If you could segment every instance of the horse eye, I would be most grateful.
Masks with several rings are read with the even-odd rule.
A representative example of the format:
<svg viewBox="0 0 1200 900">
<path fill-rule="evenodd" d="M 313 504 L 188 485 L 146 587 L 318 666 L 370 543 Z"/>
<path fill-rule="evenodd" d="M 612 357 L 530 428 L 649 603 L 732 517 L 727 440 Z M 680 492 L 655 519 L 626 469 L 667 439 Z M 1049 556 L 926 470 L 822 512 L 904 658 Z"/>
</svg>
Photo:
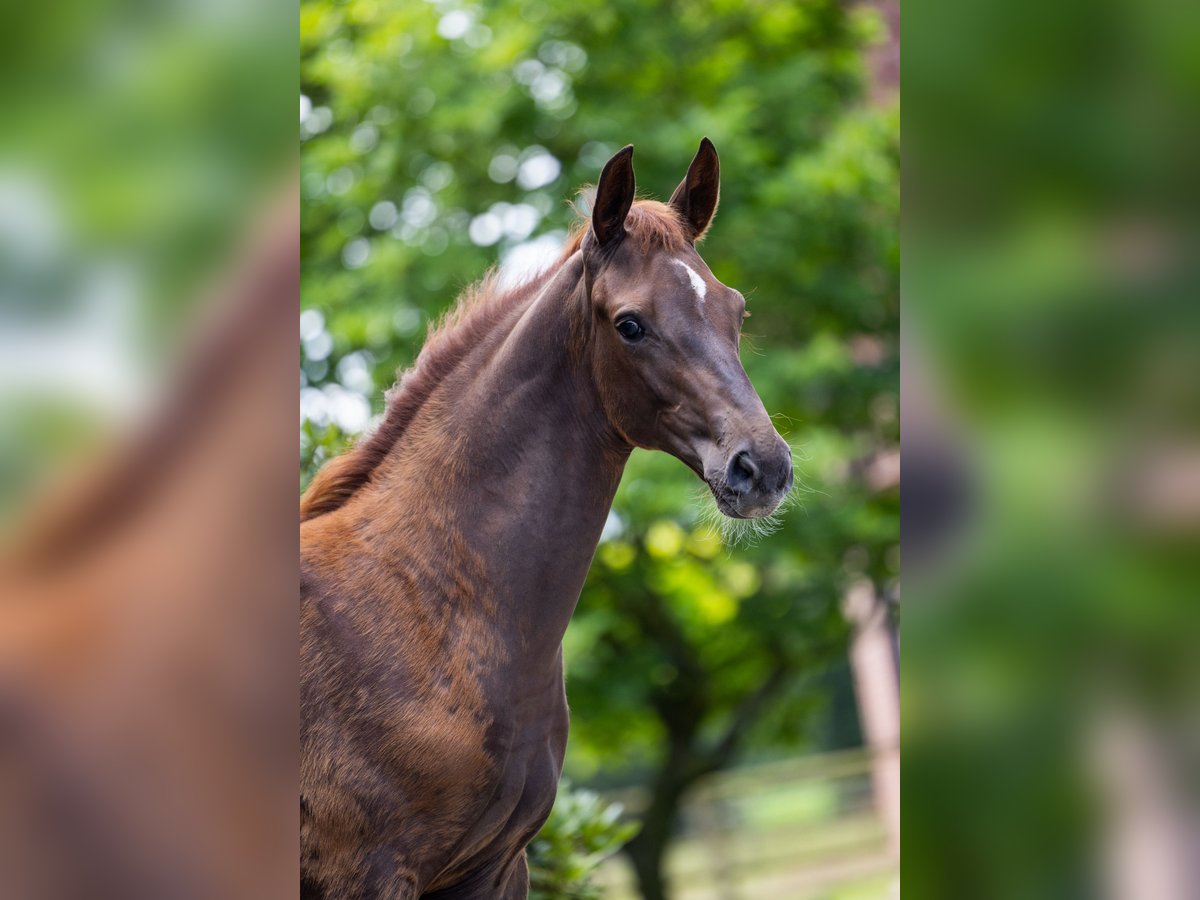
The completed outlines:
<svg viewBox="0 0 1200 900">
<path fill-rule="evenodd" d="M 616 328 L 622 337 L 628 341 L 633 342 L 639 341 L 645 334 L 645 329 L 637 319 L 631 318 L 625 318 L 616 323 Z"/>
</svg>

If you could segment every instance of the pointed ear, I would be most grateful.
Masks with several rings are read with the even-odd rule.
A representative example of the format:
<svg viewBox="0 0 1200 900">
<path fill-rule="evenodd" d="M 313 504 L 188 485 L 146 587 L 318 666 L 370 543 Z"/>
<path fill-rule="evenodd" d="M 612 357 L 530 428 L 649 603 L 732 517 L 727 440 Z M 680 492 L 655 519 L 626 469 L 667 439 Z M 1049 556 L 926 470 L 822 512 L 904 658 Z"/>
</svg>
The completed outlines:
<svg viewBox="0 0 1200 900">
<path fill-rule="evenodd" d="M 699 240 L 705 233 L 715 213 L 719 198 L 719 159 L 715 148 L 709 139 L 704 137 L 685 177 L 671 196 L 670 203 L 690 229 L 693 242 Z"/>
<path fill-rule="evenodd" d="M 635 195 L 635 178 L 632 164 L 633 146 L 627 145 L 610 159 L 603 168 L 596 191 L 592 212 L 592 230 L 599 245 L 606 246 L 620 240 L 625 234 L 624 224 Z"/>
</svg>

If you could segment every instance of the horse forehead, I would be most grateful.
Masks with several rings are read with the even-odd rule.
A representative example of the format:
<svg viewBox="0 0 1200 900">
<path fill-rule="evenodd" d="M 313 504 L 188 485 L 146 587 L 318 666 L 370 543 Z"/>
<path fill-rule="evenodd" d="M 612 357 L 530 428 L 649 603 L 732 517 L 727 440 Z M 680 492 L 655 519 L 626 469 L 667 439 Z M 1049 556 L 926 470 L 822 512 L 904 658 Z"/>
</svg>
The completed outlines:
<svg viewBox="0 0 1200 900">
<path fill-rule="evenodd" d="M 703 277 L 691 263 L 677 257 L 672 257 L 671 262 L 677 267 L 695 295 L 696 301 L 700 308 L 703 309 L 708 291 L 708 286 Z"/>
<path fill-rule="evenodd" d="M 709 318 L 725 308 L 726 295 L 731 293 L 727 287 L 717 280 L 701 257 L 694 253 L 661 252 L 642 258 L 640 272 L 629 271 L 629 275 L 648 304 L 663 310 L 669 307 L 681 312 L 680 306 L 688 305 L 703 318 Z M 713 302 L 718 304 L 714 310 Z"/>
</svg>

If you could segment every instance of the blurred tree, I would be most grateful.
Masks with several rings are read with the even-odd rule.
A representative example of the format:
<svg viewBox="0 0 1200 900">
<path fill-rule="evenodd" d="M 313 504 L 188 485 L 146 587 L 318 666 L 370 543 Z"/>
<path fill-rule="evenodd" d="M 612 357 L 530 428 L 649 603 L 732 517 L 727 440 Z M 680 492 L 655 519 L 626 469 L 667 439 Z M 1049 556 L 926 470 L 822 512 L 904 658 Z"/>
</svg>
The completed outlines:
<svg viewBox="0 0 1200 900">
<path fill-rule="evenodd" d="M 565 202 L 621 145 L 633 142 L 640 190 L 664 198 L 681 178 L 701 135 L 711 136 L 723 158 L 722 206 L 702 252 L 717 277 L 746 293 L 751 311 L 743 344 L 746 368 L 783 432 L 798 450 L 798 504 L 775 537 L 729 553 L 700 519 L 694 476 L 670 457 L 634 452 L 565 647 L 574 719 L 567 769 L 583 779 L 644 780 L 651 790 L 642 830 L 628 847 L 646 898 L 665 897 L 661 861 L 687 790 L 746 751 L 814 746 L 813 712 L 829 694 L 829 668 L 844 655 L 846 631 L 839 607 L 847 579 L 867 577 L 884 593 L 898 576 L 898 490 L 874 465 L 898 444 L 898 106 L 865 103 L 863 49 L 880 33 L 874 12 L 828 0 L 800 3 L 614 2 L 586 7 L 561 0 L 498 0 L 487 4 L 310 0 L 301 6 L 302 88 L 302 469 L 304 478 L 382 409 L 382 390 L 416 356 L 426 324 L 448 307 L 460 289 L 496 262 L 516 272 L 555 254 L 574 213 Z"/>
<path fill-rule="evenodd" d="M 845 627 L 838 606 L 837 576 L 818 563 L 828 536 L 814 535 L 802 552 L 797 542 L 784 551 L 773 542 L 728 553 L 710 527 L 677 519 L 686 497 L 661 519 L 639 502 L 655 479 L 647 470 L 641 491 L 627 491 L 620 506 L 621 522 L 645 523 L 601 544 L 581 606 L 566 643 L 572 705 L 579 711 L 574 722 L 575 759 L 588 771 L 619 766 L 648 782 L 649 800 L 642 811 L 642 831 L 625 847 L 646 898 L 666 896 L 661 861 L 674 833 L 679 806 L 690 789 L 707 776 L 729 766 L 746 746 L 793 746 L 805 740 L 813 713 L 826 697 L 814 681 L 844 649 Z M 663 503 L 665 498 L 653 496 L 650 506 Z M 662 460 L 665 469 L 678 463 Z M 645 469 L 660 461 L 647 459 Z"/>
</svg>

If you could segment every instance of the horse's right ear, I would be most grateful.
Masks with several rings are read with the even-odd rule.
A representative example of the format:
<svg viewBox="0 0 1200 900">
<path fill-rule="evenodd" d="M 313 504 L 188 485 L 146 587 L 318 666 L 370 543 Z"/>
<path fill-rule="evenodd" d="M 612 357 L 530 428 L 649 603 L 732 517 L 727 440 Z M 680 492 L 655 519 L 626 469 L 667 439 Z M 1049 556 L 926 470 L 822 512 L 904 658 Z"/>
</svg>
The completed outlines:
<svg viewBox="0 0 1200 900">
<path fill-rule="evenodd" d="M 673 193 L 669 202 L 689 228 L 693 242 L 702 238 L 713 218 L 719 201 L 720 183 L 720 171 L 718 155 L 711 141 L 704 137 L 685 177 Z"/>
<path fill-rule="evenodd" d="M 613 156 L 605 165 L 601 173 L 592 208 L 591 227 L 598 245 L 605 246 L 619 241 L 625 234 L 625 221 L 634 199 L 636 185 L 632 163 L 633 145 L 627 145 Z"/>
</svg>

